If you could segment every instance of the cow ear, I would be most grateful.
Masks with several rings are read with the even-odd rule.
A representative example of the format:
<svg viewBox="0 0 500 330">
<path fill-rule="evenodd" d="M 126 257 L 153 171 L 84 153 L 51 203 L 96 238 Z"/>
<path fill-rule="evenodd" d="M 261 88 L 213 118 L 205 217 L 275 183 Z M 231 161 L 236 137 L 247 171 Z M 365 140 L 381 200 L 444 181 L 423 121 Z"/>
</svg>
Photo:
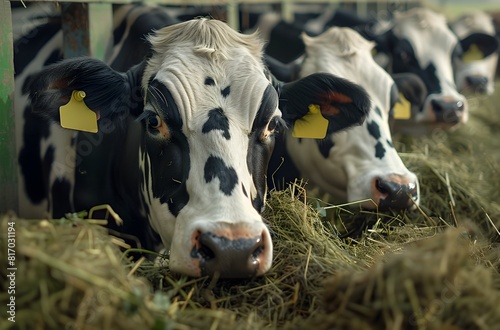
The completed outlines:
<svg viewBox="0 0 500 330">
<path fill-rule="evenodd" d="M 371 102 L 367 94 L 363 88 L 345 79 L 341 78 L 325 73 L 316 73 L 291 83 L 285 84 L 281 84 L 280 97 L 280 108 L 283 114 L 283 118 L 289 126 L 294 126 L 299 119 L 306 119 L 316 113 L 320 114 L 323 119 L 319 118 L 325 125 L 326 130 L 325 134 L 337 132 L 349 127 L 356 125 L 360 125 L 364 120 L 370 109 Z M 313 136 L 317 139 L 322 137 Z M 310 122 L 318 122 L 314 120 Z"/>
<path fill-rule="evenodd" d="M 135 93 L 134 88 L 138 80 L 136 72 L 137 68 L 124 74 L 115 71 L 102 61 L 85 57 L 80 57 L 66 60 L 48 66 L 31 78 L 28 84 L 24 88 L 23 92 L 28 93 L 31 101 L 32 111 L 38 115 L 59 123 L 59 109 L 73 99 L 76 91 L 80 92 L 80 102 L 82 97 L 86 107 L 97 113 L 98 117 L 111 117 L 117 112 L 121 102 L 130 103 L 130 95 Z"/>
<path fill-rule="evenodd" d="M 424 83 L 420 77 L 414 74 L 410 73 L 399 73 L 391 75 L 400 93 L 402 93 L 407 100 L 412 104 L 420 107 L 424 102 L 424 101 L 427 96 L 427 89 Z"/>
<path fill-rule="evenodd" d="M 279 80 L 283 82 L 289 82 L 293 81 L 297 79 L 305 56 L 301 56 L 295 60 L 289 63 L 285 64 L 271 56 L 266 54 L 264 57 L 264 61 L 266 65 L 272 74 Z"/>
<path fill-rule="evenodd" d="M 497 39 L 493 36 L 483 33 L 473 33 L 459 41 L 462 47 L 463 53 L 462 59 L 465 61 L 469 61 L 480 60 L 487 57 L 495 52 L 499 52 L 499 43 Z"/>
</svg>

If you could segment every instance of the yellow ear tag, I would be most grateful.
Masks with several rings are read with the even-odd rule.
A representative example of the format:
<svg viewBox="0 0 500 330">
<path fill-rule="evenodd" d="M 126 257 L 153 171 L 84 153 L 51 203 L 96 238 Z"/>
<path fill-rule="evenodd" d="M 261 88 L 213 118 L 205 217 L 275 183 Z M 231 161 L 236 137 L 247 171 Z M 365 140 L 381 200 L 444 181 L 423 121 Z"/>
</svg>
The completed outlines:
<svg viewBox="0 0 500 330">
<path fill-rule="evenodd" d="M 411 106 L 410 102 L 406 99 L 402 93 L 400 93 L 400 102 L 398 102 L 394 105 L 393 114 L 394 119 L 403 120 L 407 120 L 411 118 Z"/>
<path fill-rule="evenodd" d="M 327 130 L 328 126 L 328 120 L 323 117 L 320 110 L 320 106 L 313 104 L 308 106 L 309 112 L 303 117 L 295 121 L 292 133 L 292 136 L 298 138 L 305 138 L 322 139 L 326 137 Z"/>
<path fill-rule="evenodd" d="M 62 127 L 70 129 L 95 133 L 98 131 L 97 120 L 97 114 L 93 111 L 89 109 L 83 100 L 86 95 L 84 91 L 80 91 L 74 90 L 70 100 L 67 104 L 60 107 L 60 122 Z"/>
<path fill-rule="evenodd" d="M 375 47 L 371 49 L 371 53 L 372 57 L 375 57 L 377 54 L 377 50 Z"/>
<path fill-rule="evenodd" d="M 462 61 L 468 63 L 466 62 L 471 62 L 481 60 L 484 58 L 484 55 L 478 47 L 477 45 L 473 44 L 472 44 L 467 51 L 463 54 Z"/>
</svg>

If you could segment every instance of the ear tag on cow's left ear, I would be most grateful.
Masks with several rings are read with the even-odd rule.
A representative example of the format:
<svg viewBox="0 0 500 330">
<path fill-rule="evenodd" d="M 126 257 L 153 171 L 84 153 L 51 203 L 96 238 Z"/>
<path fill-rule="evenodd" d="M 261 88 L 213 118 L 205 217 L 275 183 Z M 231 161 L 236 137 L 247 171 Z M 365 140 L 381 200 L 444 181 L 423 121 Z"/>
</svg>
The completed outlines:
<svg viewBox="0 0 500 330">
<path fill-rule="evenodd" d="M 309 112 L 303 117 L 296 120 L 293 127 L 292 136 L 298 138 L 304 138 L 323 139 L 326 137 L 328 126 L 328 120 L 323 117 L 319 105 L 312 104 L 308 106 Z"/>
<path fill-rule="evenodd" d="M 479 49 L 477 45 L 473 44 L 472 44 L 466 52 L 465 51 L 462 57 L 462 61 L 466 63 L 481 60 L 485 57 L 484 56 L 483 52 Z"/>
<path fill-rule="evenodd" d="M 67 104 L 60 107 L 60 118 L 61 126 L 68 129 L 97 133 L 98 129 L 97 122 L 97 114 L 88 108 L 83 99 L 84 99 L 86 95 L 84 91 L 80 91 L 74 90 L 70 100 Z"/>
<path fill-rule="evenodd" d="M 401 120 L 407 120 L 411 118 L 411 103 L 406 99 L 402 93 L 400 93 L 400 102 L 398 102 L 394 105 L 393 114 L 394 119 Z"/>
</svg>

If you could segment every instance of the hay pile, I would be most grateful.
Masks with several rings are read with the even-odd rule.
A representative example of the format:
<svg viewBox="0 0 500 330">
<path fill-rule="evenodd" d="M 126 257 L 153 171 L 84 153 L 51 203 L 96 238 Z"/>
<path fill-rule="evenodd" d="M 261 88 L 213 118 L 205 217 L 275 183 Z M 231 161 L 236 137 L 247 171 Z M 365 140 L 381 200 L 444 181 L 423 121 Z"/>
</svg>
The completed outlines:
<svg viewBox="0 0 500 330">
<path fill-rule="evenodd" d="M 157 268 L 149 260 L 132 261 L 121 252 L 101 226 L 77 219 L 29 221 L 6 215 L 0 219 L 0 231 L 5 234 L 8 221 L 16 221 L 16 325 L 1 318 L 0 328 L 51 329 L 247 329 L 326 329 L 337 328 L 360 329 L 470 329 L 492 329 L 500 322 L 500 204 L 500 154 L 499 148 L 500 124 L 495 105 L 500 103 L 500 93 L 491 98 L 476 100 L 469 124 L 452 133 L 436 132 L 429 137 L 415 139 L 402 137 L 397 145 L 407 166 L 420 176 L 422 203 L 418 210 L 384 213 L 360 211 L 353 205 L 341 207 L 309 197 L 301 185 L 294 185 L 284 191 L 271 193 L 264 216 L 269 226 L 274 244 L 274 265 L 266 276 L 252 280 L 234 281 L 205 278 L 195 279 L 170 273 L 169 268 Z M 0 304 L 4 307 L 9 298 L 6 292 L 7 281 L 1 281 Z M 5 265 L 8 257 L 1 252 L 0 264 Z M 2 250 L 7 244 L 3 234 L 0 239 Z M 2 265 L 0 273 L 4 279 L 8 273 Z"/>
</svg>

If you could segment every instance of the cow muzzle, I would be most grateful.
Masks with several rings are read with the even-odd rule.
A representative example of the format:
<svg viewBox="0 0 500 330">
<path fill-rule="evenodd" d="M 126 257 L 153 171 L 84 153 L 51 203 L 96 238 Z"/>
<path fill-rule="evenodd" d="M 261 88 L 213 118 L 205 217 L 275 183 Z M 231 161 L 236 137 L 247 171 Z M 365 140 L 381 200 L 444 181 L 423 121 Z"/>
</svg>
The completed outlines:
<svg viewBox="0 0 500 330">
<path fill-rule="evenodd" d="M 447 124 L 448 125 L 453 126 L 464 121 L 464 114 L 466 106 L 465 101 L 459 100 L 436 99 L 432 99 L 430 103 L 431 103 L 431 109 L 437 123 Z"/>
<path fill-rule="evenodd" d="M 198 229 L 193 233 L 191 241 L 193 244 L 190 254 L 191 258 L 199 266 L 201 276 L 207 276 L 225 278 L 247 278 L 262 275 L 267 271 L 270 266 L 272 257 L 272 245 L 269 233 L 266 229 L 259 232 L 251 232 L 246 228 L 242 228 L 237 226 L 225 225 L 230 227 L 222 230 L 214 231 L 203 231 Z"/>
<path fill-rule="evenodd" d="M 469 90 L 479 93 L 483 94 L 487 92 L 488 80 L 488 78 L 484 76 L 480 75 L 470 75 L 465 77 L 466 87 L 467 85 L 466 89 Z"/>
<path fill-rule="evenodd" d="M 386 178 L 378 177 L 374 178 L 372 182 L 372 193 L 374 198 L 374 202 L 378 205 L 378 210 L 395 209 L 406 209 L 415 207 L 419 202 L 419 187 L 418 180 L 397 175 L 393 175 Z"/>
</svg>

